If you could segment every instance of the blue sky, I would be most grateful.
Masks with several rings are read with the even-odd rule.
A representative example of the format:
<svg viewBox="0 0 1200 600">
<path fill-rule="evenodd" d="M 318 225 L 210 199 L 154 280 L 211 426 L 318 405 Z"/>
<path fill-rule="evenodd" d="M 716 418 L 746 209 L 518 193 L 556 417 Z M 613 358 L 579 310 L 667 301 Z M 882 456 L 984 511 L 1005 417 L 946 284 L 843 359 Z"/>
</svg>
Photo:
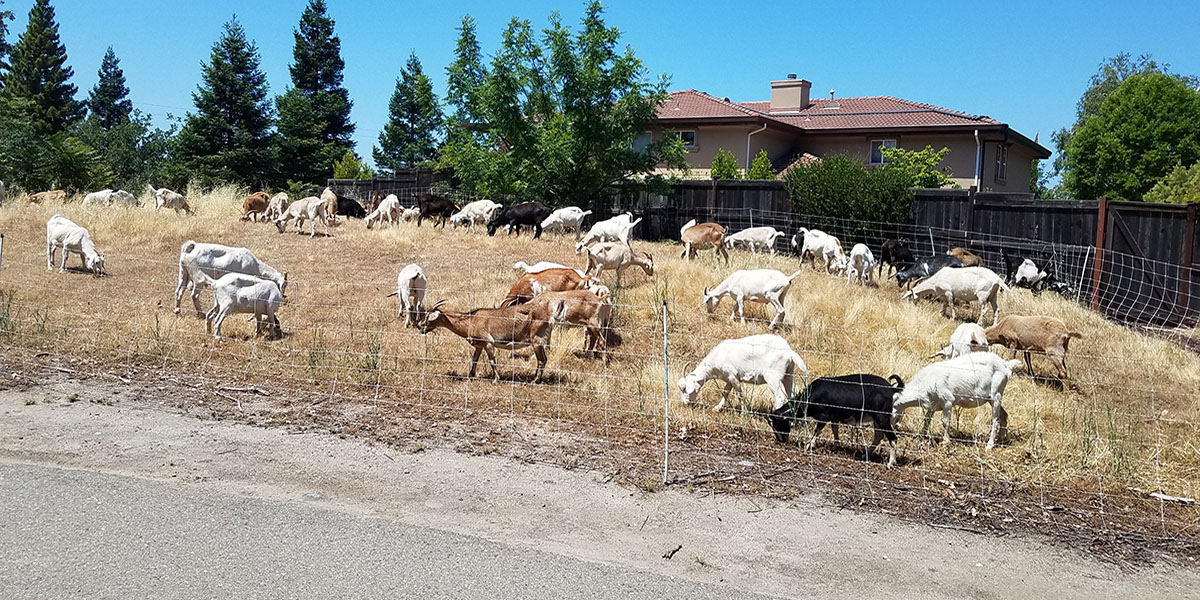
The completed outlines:
<svg viewBox="0 0 1200 600">
<path fill-rule="evenodd" d="M 838 96 L 888 95 L 991 116 L 1050 146 L 1049 132 L 1073 122 L 1075 103 L 1101 59 L 1119 52 L 1150 53 L 1179 73 L 1200 74 L 1200 53 L 1196 45 L 1196 24 L 1200 22 L 1200 2 L 1156 2 L 1138 6 L 1123 2 L 991 2 L 974 4 L 944 2 L 710 2 L 706 1 L 622 2 L 608 2 L 607 17 L 653 72 L 669 74 L 673 89 L 693 88 L 738 100 L 766 100 L 769 81 L 793 72 L 813 82 L 813 95 L 835 89 Z M 223 24 L 236 12 L 248 35 L 257 43 L 273 94 L 282 93 L 288 83 L 294 29 L 306 0 L 205 1 L 143 0 L 53 0 L 81 98 L 94 83 L 104 49 L 111 44 L 122 62 L 135 106 L 165 123 L 168 112 L 179 116 L 192 108 L 191 94 Z M 475 16 L 485 53 L 494 52 L 506 21 L 516 15 L 543 26 L 550 11 L 559 10 L 568 23 L 577 23 L 584 2 L 402 2 L 327 0 L 342 44 L 359 153 L 367 155 L 386 117 L 386 106 L 397 75 L 411 50 L 416 52 L 441 96 L 444 92 L 444 68 L 452 58 L 456 27 L 465 12 Z M 4 6 L 18 14 L 10 29 L 10 42 L 23 30 L 31 0 L 7 0 Z"/>
</svg>

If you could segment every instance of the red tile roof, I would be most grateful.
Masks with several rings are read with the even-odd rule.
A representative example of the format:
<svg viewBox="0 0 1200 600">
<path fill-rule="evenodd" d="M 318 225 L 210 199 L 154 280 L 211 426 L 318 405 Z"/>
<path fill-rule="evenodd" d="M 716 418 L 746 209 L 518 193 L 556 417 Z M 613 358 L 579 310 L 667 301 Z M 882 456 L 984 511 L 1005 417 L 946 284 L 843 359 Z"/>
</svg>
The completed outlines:
<svg viewBox="0 0 1200 600">
<path fill-rule="evenodd" d="M 833 101 L 827 98 L 815 99 L 804 110 L 782 111 L 771 111 L 768 101 L 734 102 L 691 89 L 671 93 L 668 100 L 658 111 L 661 120 L 711 118 L 751 118 L 760 117 L 806 130 L 919 127 L 940 126 L 1001 125 L 999 121 L 987 117 L 886 96 L 836 98 L 837 108 L 829 107 Z"/>
</svg>

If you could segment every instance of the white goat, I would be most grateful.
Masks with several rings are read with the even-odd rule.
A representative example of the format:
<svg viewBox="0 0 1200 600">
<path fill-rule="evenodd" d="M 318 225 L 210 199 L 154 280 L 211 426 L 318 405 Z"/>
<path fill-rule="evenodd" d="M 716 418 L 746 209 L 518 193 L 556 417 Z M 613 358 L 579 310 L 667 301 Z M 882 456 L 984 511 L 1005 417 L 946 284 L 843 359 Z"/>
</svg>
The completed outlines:
<svg viewBox="0 0 1200 600">
<path fill-rule="evenodd" d="M 764 227 L 751 227 L 725 237 L 725 247 L 732 249 L 739 245 L 745 245 L 752 253 L 760 249 L 769 250 L 771 255 L 776 255 L 776 239 L 784 234 L 772 227 L 762 226 Z"/>
<path fill-rule="evenodd" d="M 106 189 L 86 194 L 81 204 L 83 207 L 97 206 L 111 206 L 115 204 L 122 204 L 127 208 L 136 207 L 137 203 L 136 198 L 131 194 L 124 190 L 119 190 Z"/>
<path fill-rule="evenodd" d="M 738 270 L 727 277 L 715 287 L 704 291 L 704 302 L 707 312 L 711 314 L 719 304 L 722 297 L 728 296 L 734 299 L 736 305 L 730 316 L 730 320 L 734 319 L 735 314 L 741 316 L 741 321 L 745 324 L 744 309 L 744 301 L 768 303 L 777 311 L 770 324 L 772 329 L 782 323 L 786 313 L 784 301 L 791 283 L 801 272 L 797 271 L 790 276 L 772 268 L 760 270 Z"/>
<path fill-rule="evenodd" d="M 737 339 L 727 339 L 717 344 L 693 370 L 678 381 L 682 402 L 687 405 L 696 397 L 706 381 L 710 379 L 717 379 L 727 383 L 721 400 L 713 409 L 718 411 L 724 407 L 730 392 L 735 390 L 740 401 L 745 405 L 745 398 L 740 386 L 741 382 L 767 385 L 774 398 L 774 411 L 783 407 L 792 396 L 792 385 L 797 371 L 807 375 L 807 367 L 799 355 L 792 350 L 784 338 L 771 334 L 760 334 Z"/>
<path fill-rule="evenodd" d="M 987 349 L 989 344 L 984 329 L 976 323 L 963 323 L 958 326 L 950 337 L 950 344 L 929 357 L 954 358 L 966 354 Z"/>
<path fill-rule="evenodd" d="M 417 219 L 420 213 L 419 207 L 411 207 L 403 209 L 402 213 L 402 217 L 405 222 L 411 222 Z"/>
<path fill-rule="evenodd" d="M 274 220 L 283 214 L 289 204 L 289 195 L 285 192 L 279 192 L 270 198 L 268 205 L 263 215 L 267 220 Z"/>
<path fill-rule="evenodd" d="M 927 434 L 934 411 L 941 410 L 943 414 L 944 432 L 943 443 L 949 443 L 951 411 L 954 406 L 972 408 L 991 403 L 993 419 L 990 436 L 986 448 L 990 451 L 994 446 L 1000 429 L 1007 426 L 1007 414 L 1002 405 L 1002 395 L 1013 372 L 1023 366 L 1020 360 L 1005 360 L 991 352 L 972 352 L 961 356 L 928 365 L 917 372 L 903 390 L 893 396 L 892 426 L 894 430 L 904 409 L 919 405 L 925 412 L 922 434 Z"/>
<path fill-rule="evenodd" d="M 519 261 L 513 264 L 514 270 L 520 270 L 526 273 L 538 273 L 550 269 L 567 269 L 572 268 L 562 264 L 545 261 L 540 261 L 533 265 L 529 265 L 523 261 Z M 585 271 L 578 269 L 573 269 L 576 273 L 582 277 L 586 277 Z"/>
<path fill-rule="evenodd" d="M 631 266 L 638 266 L 651 278 L 654 274 L 654 264 L 653 257 L 648 253 L 642 252 L 640 256 L 632 251 L 629 246 L 618 242 L 603 242 L 587 248 L 587 260 L 583 274 L 598 277 L 603 270 L 615 270 L 617 274 L 617 282 L 619 286 L 624 270 Z"/>
<path fill-rule="evenodd" d="M 1016 285 L 1023 285 L 1032 287 L 1047 277 L 1047 273 L 1043 270 L 1040 270 L 1036 264 L 1030 259 L 1024 259 L 1022 263 L 1017 269 L 1013 280 Z"/>
<path fill-rule="evenodd" d="M 873 271 L 876 264 L 876 261 L 869 247 L 862 243 L 858 243 L 853 247 L 848 260 L 846 269 L 847 275 L 847 285 L 853 280 L 859 285 L 872 284 L 874 279 Z"/>
<path fill-rule="evenodd" d="M 104 256 L 97 251 L 89 232 L 85 229 L 59 214 L 54 214 L 47 222 L 47 244 L 46 249 L 48 270 L 53 270 L 54 256 L 57 247 L 62 247 L 62 257 L 59 272 L 65 271 L 68 258 L 71 253 L 80 255 L 83 268 L 91 271 L 98 276 L 104 276 Z"/>
<path fill-rule="evenodd" d="M 7 198 L 6 188 L 3 182 L 4 181 L 0 181 L 0 206 L 3 206 Z"/>
<path fill-rule="evenodd" d="M 628 246 L 632 229 L 643 219 L 632 220 L 632 213 L 627 212 L 620 215 L 595 223 L 584 237 L 577 241 L 575 249 L 577 254 L 583 254 L 586 247 L 596 242 L 613 241 L 619 241 Z"/>
<path fill-rule="evenodd" d="M 399 304 L 397 317 L 404 315 L 404 327 L 416 326 L 420 324 L 422 317 L 421 307 L 426 293 L 428 281 L 421 267 L 415 263 L 411 263 L 402 268 L 397 277 L 397 290 L 387 297 L 397 296 Z"/>
<path fill-rule="evenodd" d="M 374 211 L 367 215 L 364 220 L 367 229 L 371 229 L 374 222 L 378 221 L 381 223 L 385 221 L 390 225 L 396 225 L 400 216 L 401 208 L 397 196 L 393 194 L 389 194 L 381 201 Z"/>
<path fill-rule="evenodd" d="M 309 220 L 312 222 L 310 238 L 315 236 L 315 227 L 318 220 L 322 223 L 326 236 L 330 236 L 328 226 L 327 213 L 329 202 L 317 197 L 307 197 L 294 202 L 278 217 L 274 221 L 280 233 L 285 233 L 289 220 L 296 219 L 297 233 L 302 233 L 302 227 L 305 220 Z"/>
<path fill-rule="evenodd" d="M 202 316 L 199 298 L 201 287 L 230 273 L 238 273 L 272 281 L 278 288 L 281 295 L 286 292 L 287 280 L 287 273 L 282 273 L 256 257 L 249 249 L 210 243 L 199 243 L 190 240 L 181 245 L 179 258 L 177 287 L 175 291 L 174 313 L 179 315 L 181 299 L 186 288 L 191 288 L 192 299 L 197 315 Z"/>
<path fill-rule="evenodd" d="M 577 241 L 581 236 L 583 219 L 593 211 L 589 210 L 585 211 L 579 207 L 571 206 L 558 209 L 551 213 L 541 224 L 544 231 L 548 231 L 565 234 L 569 230 L 574 232 Z"/>
<path fill-rule="evenodd" d="M 939 299 L 944 303 L 942 315 L 957 319 L 955 302 L 977 300 L 980 305 L 979 321 L 982 321 L 990 303 L 993 314 L 993 325 L 999 320 L 998 297 L 1000 292 L 1010 290 L 996 273 L 985 267 L 963 267 L 959 268 L 945 268 L 919 283 L 902 296 L 914 302 L 919 298 Z"/>
<path fill-rule="evenodd" d="M 833 271 L 840 273 L 845 267 L 846 258 L 839 239 L 820 230 L 809 230 L 801 227 L 796 235 L 792 237 L 791 244 L 793 248 L 797 248 L 800 255 L 802 264 L 807 259 L 814 270 L 816 258 L 820 257 L 825 263 L 827 272 Z M 798 246 L 798 236 L 803 241 Z"/>
<path fill-rule="evenodd" d="M 492 220 L 497 213 L 503 206 L 489 199 L 484 199 L 471 202 L 463 206 L 461 210 L 450 216 L 449 220 L 454 229 L 461 225 L 466 227 L 468 231 L 473 231 L 475 224 L 485 225 Z"/>
<path fill-rule="evenodd" d="M 194 212 L 192 208 L 188 205 L 184 196 L 167 188 L 155 188 L 152 184 L 147 184 L 148 191 L 155 197 L 155 210 L 157 211 L 165 207 L 175 210 L 176 212 L 183 211 L 190 214 Z"/>
<path fill-rule="evenodd" d="M 212 333 L 216 340 L 221 340 L 221 327 L 224 320 L 230 313 L 253 313 L 257 336 L 265 327 L 268 331 L 268 339 L 281 337 L 280 324 L 276 314 L 282 302 L 282 292 L 273 281 L 239 273 L 227 273 L 215 281 L 200 272 L 200 277 L 205 278 L 205 283 L 214 289 L 214 305 L 206 314 L 206 333 Z"/>
</svg>

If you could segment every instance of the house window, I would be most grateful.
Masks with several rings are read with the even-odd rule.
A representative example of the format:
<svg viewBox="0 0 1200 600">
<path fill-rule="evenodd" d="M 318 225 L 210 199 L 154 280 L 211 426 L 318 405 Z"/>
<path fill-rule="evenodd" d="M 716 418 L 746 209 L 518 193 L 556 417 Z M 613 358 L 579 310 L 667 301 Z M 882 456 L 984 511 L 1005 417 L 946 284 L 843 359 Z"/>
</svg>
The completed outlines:
<svg viewBox="0 0 1200 600">
<path fill-rule="evenodd" d="M 870 157 L 869 164 L 876 165 L 884 164 L 887 162 L 882 151 L 883 148 L 897 148 L 897 141 L 894 139 L 879 139 L 870 141 Z"/>
<path fill-rule="evenodd" d="M 631 143 L 631 147 L 634 151 L 643 152 L 649 147 L 652 141 L 652 135 L 650 132 L 646 132 L 636 137 L 635 137 Z"/>
<path fill-rule="evenodd" d="M 680 139 L 683 143 L 685 147 L 694 147 L 696 144 L 695 140 L 696 136 L 696 131 L 678 131 L 677 134 Z"/>
<path fill-rule="evenodd" d="M 1007 164 L 1008 146 L 1003 144 L 997 144 L 995 177 L 995 181 L 999 183 L 1003 183 L 1006 181 L 1007 169 Z"/>
</svg>

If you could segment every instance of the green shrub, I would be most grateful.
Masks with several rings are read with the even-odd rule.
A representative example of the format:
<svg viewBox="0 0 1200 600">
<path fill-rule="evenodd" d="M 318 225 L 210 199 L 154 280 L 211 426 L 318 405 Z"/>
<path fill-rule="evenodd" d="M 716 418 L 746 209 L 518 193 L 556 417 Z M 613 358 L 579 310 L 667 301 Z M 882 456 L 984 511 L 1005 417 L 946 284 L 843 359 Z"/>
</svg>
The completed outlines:
<svg viewBox="0 0 1200 600">
<path fill-rule="evenodd" d="M 740 178 L 740 172 L 738 168 L 736 159 L 731 152 L 719 148 L 712 162 L 711 174 L 711 178 L 715 180 L 731 180 Z"/>
<path fill-rule="evenodd" d="M 912 181 L 906 172 L 891 167 L 869 168 L 857 161 L 841 156 L 833 156 L 805 165 L 798 165 L 786 171 L 784 178 L 790 197 L 799 211 L 806 215 L 838 217 L 871 221 L 898 222 L 908 217 L 912 199 Z"/>
<path fill-rule="evenodd" d="M 355 155 L 353 151 L 348 150 L 341 159 L 334 163 L 334 178 L 339 179 L 372 179 L 375 175 L 374 170 L 363 162 Z"/>
<path fill-rule="evenodd" d="M 1200 162 L 1189 167 L 1177 166 L 1165 177 L 1158 182 L 1142 199 L 1147 202 L 1184 204 L 1192 202 L 1200 202 Z"/>
<path fill-rule="evenodd" d="M 761 180 L 776 179 L 776 174 L 773 166 L 767 154 L 766 150 L 760 150 L 759 154 L 755 157 L 751 164 L 750 168 L 746 175 L 746 179 Z"/>
</svg>

